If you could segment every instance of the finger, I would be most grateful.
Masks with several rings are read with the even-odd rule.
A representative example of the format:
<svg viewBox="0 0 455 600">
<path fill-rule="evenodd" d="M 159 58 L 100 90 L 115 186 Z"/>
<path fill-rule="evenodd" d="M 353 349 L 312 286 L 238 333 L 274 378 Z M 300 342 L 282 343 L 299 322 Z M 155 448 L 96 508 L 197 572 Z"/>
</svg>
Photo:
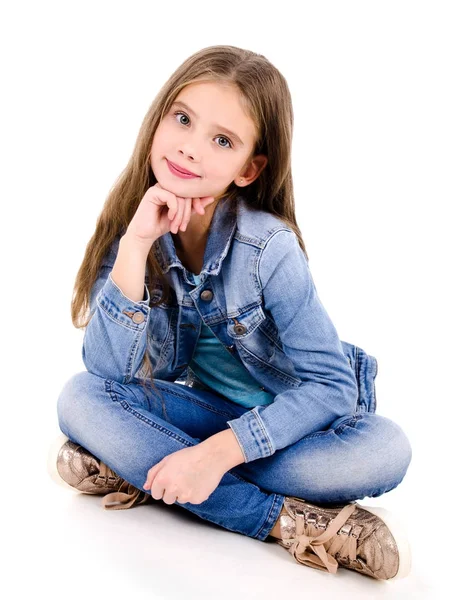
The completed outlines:
<svg viewBox="0 0 455 600">
<path fill-rule="evenodd" d="M 160 462 L 156 464 L 150 469 L 149 469 L 146 480 L 143 487 L 146 489 L 150 488 L 160 468 L 161 460 Z"/>
<path fill-rule="evenodd" d="M 193 198 L 193 205 L 195 209 L 195 213 L 196 212 L 202 215 L 205 213 L 204 209 L 201 203 L 201 198 L 197 197 Z"/>
<path fill-rule="evenodd" d="M 150 492 L 153 498 L 157 500 L 161 500 L 162 499 L 165 492 L 164 485 L 162 484 L 155 478 L 153 482 L 151 487 Z"/>
<path fill-rule="evenodd" d="M 171 222 L 173 221 L 178 211 L 178 198 L 173 195 L 168 196 L 168 197 L 166 202 L 168 207 L 168 217 Z"/>
<path fill-rule="evenodd" d="M 170 505 L 175 503 L 176 499 L 178 496 L 178 492 L 175 490 L 170 489 L 172 490 L 164 490 L 164 493 L 162 497 L 163 502 Z"/>
<path fill-rule="evenodd" d="M 182 222 L 179 228 L 183 231 L 185 231 L 187 227 L 187 225 L 191 217 L 192 198 L 185 198 L 184 213 L 183 212 Z"/>
<path fill-rule="evenodd" d="M 172 220 L 171 227 L 172 228 L 170 228 L 173 233 L 177 233 L 180 226 L 184 209 L 184 203 L 185 199 L 181 197 L 176 197 L 177 203 L 177 210 Z"/>
<path fill-rule="evenodd" d="M 200 198 L 201 204 L 205 210 L 205 207 L 212 203 L 214 201 L 214 197 L 212 196 L 210 196 L 206 197 Z"/>
</svg>

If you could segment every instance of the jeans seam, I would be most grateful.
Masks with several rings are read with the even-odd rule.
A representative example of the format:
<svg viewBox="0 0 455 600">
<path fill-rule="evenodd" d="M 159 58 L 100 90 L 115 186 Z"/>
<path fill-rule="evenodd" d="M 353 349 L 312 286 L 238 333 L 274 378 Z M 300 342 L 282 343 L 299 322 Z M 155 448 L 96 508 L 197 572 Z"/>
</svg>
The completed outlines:
<svg viewBox="0 0 455 600">
<path fill-rule="evenodd" d="M 359 413 L 353 416 L 350 420 L 345 423 L 340 424 L 336 429 L 335 431 L 342 430 L 346 428 L 347 427 L 355 427 L 358 421 L 362 419 L 363 415 Z"/>
<path fill-rule="evenodd" d="M 357 413 L 350 418 L 348 422 L 342 423 L 334 429 L 330 429 L 323 431 L 313 433 L 306 436 L 301 439 L 310 439 L 323 436 L 328 435 L 332 432 L 339 433 L 343 431 L 347 427 L 354 427 L 359 420 L 363 418 L 361 413 Z"/>
<path fill-rule="evenodd" d="M 267 538 L 273 528 L 278 517 L 281 511 L 281 507 L 283 506 L 284 502 L 284 496 L 274 493 L 273 496 L 273 502 L 268 514 L 264 522 L 259 530 L 253 537 L 256 539 L 260 539 L 263 541 Z M 267 535 L 263 537 L 263 532 L 264 530 L 268 531 Z M 282 500 L 281 506 L 278 505 L 281 498 Z"/>
<path fill-rule="evenodd" d="M 195 446 L 194 444 L 185 439 L 159 424 L 146 417 L 130 406 L 126 400 L 120 399 L 113 388 L 113 384 L 118 383 L 113 380 L 105 379 L 105 387 L 112 401 L 117 403 L 122 406 L 123 409 L 126 410 L 143 422 L 157 430 L 189 447 Z"/>
</svg>

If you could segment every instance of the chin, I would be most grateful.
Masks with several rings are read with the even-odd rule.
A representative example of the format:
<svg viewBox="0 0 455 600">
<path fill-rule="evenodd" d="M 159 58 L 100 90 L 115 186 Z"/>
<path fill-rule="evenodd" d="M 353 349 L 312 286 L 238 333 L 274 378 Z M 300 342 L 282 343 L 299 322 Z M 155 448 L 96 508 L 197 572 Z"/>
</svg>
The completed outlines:
<svg viewBox="0 0 455 600">
<path fill-rule="evenodd" d="M 195 197 L 202 197 L 210 195 L 202 191 L 198 185 L 190 185 L 184 180 L 177 182 L 173 179 L 160 176 L 158 176 L 157 180 L 161 187 L 172 193 L 177 196 L 184 198 Z"/>
<path fill-rule="evenodd" d="M 198 185 L 189 185 L 188 182 L 183 179 L 180 181 L 167 172 L 166 173 L 167 167 L 166 165 L 164 173 L 158 173 L 156 178 L 160 186 L 176 195 L 180 197 L 186 197 L 195 196 L 198 192 Z M 191 182 L 194 180 L 188 180 Z"/>
</svg>

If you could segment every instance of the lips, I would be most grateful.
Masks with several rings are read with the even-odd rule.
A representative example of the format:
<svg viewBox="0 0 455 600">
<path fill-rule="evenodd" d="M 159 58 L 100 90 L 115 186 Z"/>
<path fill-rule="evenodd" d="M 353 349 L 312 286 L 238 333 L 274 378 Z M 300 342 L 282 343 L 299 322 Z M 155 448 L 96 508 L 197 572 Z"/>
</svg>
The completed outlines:
<svg viewBox="0 0 455 600">
<path fill-rule="evenodd" d="M 199 175 L 187 170 L 180 166 L 175 163 L 172 162 L 167 159 L 166 159 L 171 166 L 176 170 L 185 175 L 191 175 L 189 176 L 199 177 Z"/>
</svg>

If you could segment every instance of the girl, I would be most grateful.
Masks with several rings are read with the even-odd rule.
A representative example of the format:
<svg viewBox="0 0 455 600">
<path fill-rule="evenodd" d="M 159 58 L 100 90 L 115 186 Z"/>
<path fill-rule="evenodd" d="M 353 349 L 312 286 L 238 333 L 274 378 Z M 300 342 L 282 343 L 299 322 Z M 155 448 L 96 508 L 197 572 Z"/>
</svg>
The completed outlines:
<svg viewBox="0 0 455 600">
<path fill-rule="evenodd" d="M 320 301 L 308 265 L 308 256 L 296 221 L 291 170 L 293 111 L 288 86 L 282 74 L 262 55 L 232 46 L 213 46 L 189 56 L 165 84 L 144 118 L 130 161 L 105 202 L 76 278 L 71 317 L 76 327 L 85 327 L 82 355 L 87 371 L 75 375 L 66 383 L 58 399 L 59 441 L 50 468 L 73 489 L 102 495 L 105 509 L 127 508 L 155 500 L 178 505 L 219 526 L 261 540 L 276 540 L 300 563 L 335 574 L 339 565 L 377 579 L 389 580 L 409 574 L 410 554 L 404 533 L 389 512 L 359 505 L 355 500 L 367 496 L 375 497 L 395 488 L 405 476 L 412 454 L 408 439 L 396 423 L 375 413 L 376 359 L 354 345 L 339 341 L 336 329 Z"/>
</svg>

